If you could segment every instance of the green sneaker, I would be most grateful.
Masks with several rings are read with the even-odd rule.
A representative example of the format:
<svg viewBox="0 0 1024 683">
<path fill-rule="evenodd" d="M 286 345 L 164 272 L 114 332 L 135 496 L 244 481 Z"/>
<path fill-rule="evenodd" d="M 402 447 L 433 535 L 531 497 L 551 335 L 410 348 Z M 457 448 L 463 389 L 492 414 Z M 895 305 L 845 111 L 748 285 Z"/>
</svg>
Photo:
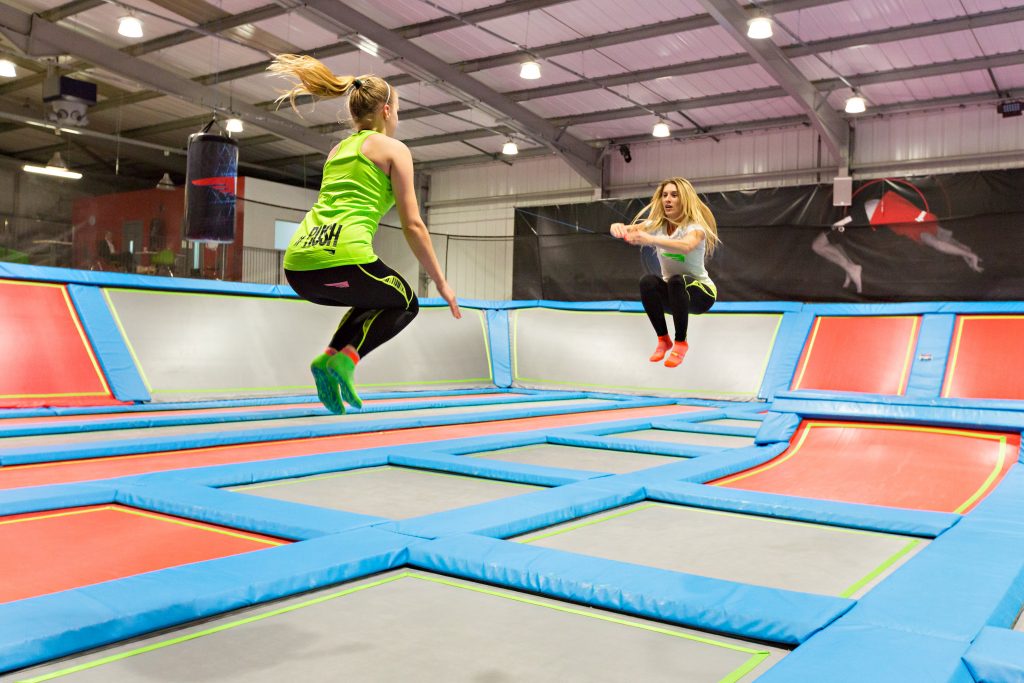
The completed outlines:
<svg viewBox="0 0 1024 683">
<path fill-rule="evenodd" d="M 354 376 L 355 364 L 350 357 L 342 353 L 337 353 L 328 362 L 328 369 L 339 386 L 342 399 L 350 405 L 357 408 L 362 408 L 362 401 L 355 390 Z"/>
<path fill-rule="evenodd" d="M 345 414 L 345 409 L 338 383 L 329 367 L 329 362 L 332 357 L 326 354 L 321 354 L 312 361 L 310 368 L 314 378 L 319 399 L 330 412 L 336 414 Z"/>
</svg>

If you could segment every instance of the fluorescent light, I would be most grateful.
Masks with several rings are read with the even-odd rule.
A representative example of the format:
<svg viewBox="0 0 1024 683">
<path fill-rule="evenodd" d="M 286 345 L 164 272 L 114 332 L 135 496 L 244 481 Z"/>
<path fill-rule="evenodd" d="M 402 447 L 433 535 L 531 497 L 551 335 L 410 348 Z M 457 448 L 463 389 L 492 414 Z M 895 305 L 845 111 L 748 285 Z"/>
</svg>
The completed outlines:
<svg viewBox="0 0 1024 683">
<path fill-rule="evenodd" d="M 26 164 L 22 167 L 24 171 L 38 174 L 54 176 L 76 180 L 82 178 L 82 173 L 69 171 L 59 152 L 55 152 L 45 167 L 36 165 Z"/>
<path fill-rule="evenodd" d="M 771 20 L 766 17 L 760 16 L 748 21 L 748 26 L 747 37 L 754 39 L 766 39 L 772 37 L 773 33 Z"/>
<path fill-rule="evenodd" d="M 521 66 L 520 77 L 524 79 L 531 80 L 539 79 L 541 77 L 540 66 L 538 62 L 530 60 L 522 63 Z"/>
<path fill-rule="evenodd" d="M 226 120 L 225 127 L 226 131 L 230 133 L 240 133 L 244 131 L 244 124 L 242 120 L 238 118 L 230 118 Z"/>
<path fill-rule="evenodd" d="M 7 59 L 0 59 L 0 77 L 9 78 L 13 78 L 17 76 L 16 66 L 13 62 Z"/>
<path fill-rule="evenodd" d="M 855 94 L 846 100 L 845 107 L 845 112 L 851 114 L 863 113 L 866 109 L 866 102 L 864 98 L 857 94 Z"/>
<path fill-rule="evenodd" d="M 123 36 L 131 38 L 139 38 L 143 37 L 143 26 L 141 21 L 137 18 L 131 15 L 119 17 L 118 24 L 118 33 Z"/>
<path fill-rule="evenodd" d="M 506 155 L 511 156 L 518 154 L 518 148 L 515 142 L 510 139 L 503 146 L 502 150 L 502 154 Z"/>
<path fill-rule="evenodd" d="M 379 48 L 378 44 L 371 40 L 362 36 L 361 35 L 355 44 L 358 49 L 374 57 L 379 57 Z"/>
<path fill-rule="evenodd" d="M 670 136 L 671 132 L 667 123 L 661 120 L 660 120 L 653 126 L 652 135 L 657 138 L 665 138 Z"/>
</svg>

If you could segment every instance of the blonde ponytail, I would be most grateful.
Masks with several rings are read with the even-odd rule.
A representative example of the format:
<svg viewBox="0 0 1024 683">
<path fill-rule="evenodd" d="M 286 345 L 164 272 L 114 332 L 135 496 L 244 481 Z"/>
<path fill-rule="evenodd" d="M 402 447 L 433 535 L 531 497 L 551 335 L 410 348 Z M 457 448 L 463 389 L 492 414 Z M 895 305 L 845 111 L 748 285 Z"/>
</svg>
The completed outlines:
<svg viewBox="0 0 1024 683">
<path fill-rule="evenodd" d="M 325 65 L 315 58 L 308 55 L 278 54 L 266 70 L 276 75 L 293 78 L 298 81 L 290 90 L 280 95 L 276 101 L 279 105 L 287 99 L 297 114 L 296 98 L 305 94 L 320 98 L 331 98 L 349 95 L 349 109 L 354 125 L 358 128 L 364 127 L 383 106 L 391 101 L 391 88 L 384 80 L 374 75 L 352 76 L 337 76 Z"/>
</svg>

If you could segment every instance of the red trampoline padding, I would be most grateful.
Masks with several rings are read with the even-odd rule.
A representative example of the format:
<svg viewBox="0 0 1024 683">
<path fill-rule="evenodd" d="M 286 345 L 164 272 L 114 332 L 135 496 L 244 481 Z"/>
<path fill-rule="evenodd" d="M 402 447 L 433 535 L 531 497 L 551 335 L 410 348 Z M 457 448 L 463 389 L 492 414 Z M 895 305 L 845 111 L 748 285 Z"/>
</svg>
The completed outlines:
<svg viewBox="0 0 1024 683">
<path fill-rule="evenodd" d="M 0 518 L 0 545 L 5 551 L 0 557 L 0 603 L 12 601 L 195 562 L 253 551 L 283 544 L 287 541 L 137 509 L 112 504 L 31 513 Z"/>
<path fill-rule="evenodd" d="M 995 487 L 1016 460 L 1020 444 L 1020 435 L 944 428 L 860 423 L 806 421 L 795 433 L 789 449 L 764 465 L 708 483 L 734 488 L 796 496 L 866 504 L 945 512 L 965 513 L 971 509 Z"/>
<path fill-rule="evenodd" d="M 906 390 L 914 349 L 916 345 L 920 320 L 918 316 L 854 316 L 846 317 L 820 316 L 816 320 L 806 344 L 792 384 L 792 390 L 804 389 L 902 395 Z"/>
<path fill-rule="evenodd" d="M 0 311 L 4 312 L 0 325 L 0 407 L 23 407 L 89 405 L 107 405 L 120 402 L 114 400 L 79 321 L 65 286 L 53 284 L 0 280 Z"/>
<path fill-rule="evenodd" d="M 401 445 L 451 439 L 572 426 L 627 419 L 670 416 L 708 409 L 700 407 L 671 405 L 640 408 L 619 409 L 457 425 L 436 426 L 286 441 L 280 441 L 101 458 L 0 467 L 0 489 L 86 481 L 161 471 L 263 460 L 369 448 Z"/>
<path fill-rule="evenodd" d="M 942 393 L 942 397 L 1024 400 L 1024 354 L 1021 349 L 1021 340 L 1024 333 L 1024 316 L 1000 315 L 958 316 L 946 370 L 946 375 Z"/>
</svg>

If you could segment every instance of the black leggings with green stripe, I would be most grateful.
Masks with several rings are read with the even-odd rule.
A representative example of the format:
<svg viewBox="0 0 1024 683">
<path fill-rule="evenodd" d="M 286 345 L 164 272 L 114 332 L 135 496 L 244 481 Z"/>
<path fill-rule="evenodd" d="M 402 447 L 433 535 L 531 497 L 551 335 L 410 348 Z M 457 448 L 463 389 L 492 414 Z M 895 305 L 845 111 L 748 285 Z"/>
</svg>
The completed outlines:
<svg viewBox="0 0 1024 683">
<path fill-rule="evenodd" d="M 715 298 L 706 287 L 689 276 L 673 275 L 666 280 L 649 273 L 640 279 L 641 302 L 658 336 L 666 336 L 668 332 L 665 316 L 666 311 L 673 315 L 675 330 L 674 341 L 686 341 L 689 313 L 700 314 L 708 311 L 715 302 Z"/>
<path fill-rule="evenodd" d="M 402 277 L 379 259 L 371 263 L 358 265 L 348 265 L 308 271 L 285 270 L 287 281 L 300 297 L 312 303 L 329 306 L 351 306 L 331 339 L 330 347 L 338 351 L 351 344 L 362 357 L 401 332 L 417 315 L 419 308 L 415 292 Z"/>
</svg>

